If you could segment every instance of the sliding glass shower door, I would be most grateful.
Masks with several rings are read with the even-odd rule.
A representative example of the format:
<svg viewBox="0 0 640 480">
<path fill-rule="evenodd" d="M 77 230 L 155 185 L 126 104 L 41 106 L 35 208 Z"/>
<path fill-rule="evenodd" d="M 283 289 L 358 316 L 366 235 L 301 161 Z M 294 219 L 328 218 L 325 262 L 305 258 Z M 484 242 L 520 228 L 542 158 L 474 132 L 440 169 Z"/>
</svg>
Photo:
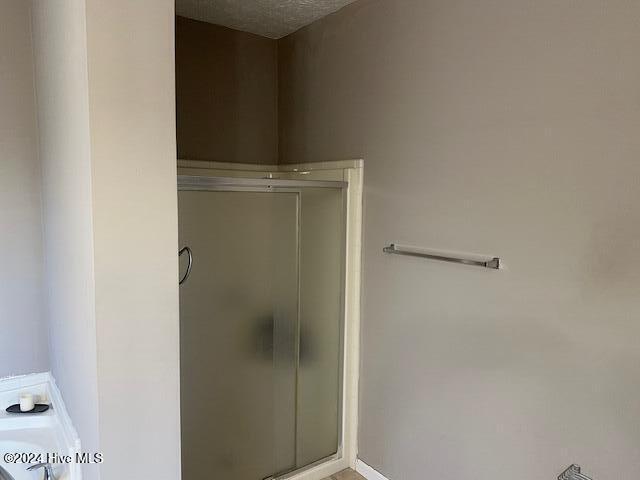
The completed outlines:
<svg viewBox="0 0 640 480">
<path fill-rule="evenodd" d="M 340 189 L 223 189 L 179 190 L 179 227 L 180 245 L 189 247 L 193 256 L 193 269 L 180 289 L 181 396 L 183 476 L 185 480 L 208 478 L 231 480 L 260 480 L 284 474 L 336 453 L 339 441 L 342 301 L 343 214 L 342 193 Z M 186 265 L 183 257 L 180 267 L 184 273 Z"/>
</svg>

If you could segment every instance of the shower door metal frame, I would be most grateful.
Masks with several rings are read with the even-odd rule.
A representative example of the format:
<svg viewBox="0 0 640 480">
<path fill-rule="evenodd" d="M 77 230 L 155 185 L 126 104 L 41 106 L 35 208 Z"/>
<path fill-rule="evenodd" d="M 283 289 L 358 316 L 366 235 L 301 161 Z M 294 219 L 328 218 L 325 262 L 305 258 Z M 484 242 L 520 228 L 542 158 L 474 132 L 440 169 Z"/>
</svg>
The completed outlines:
<svg viewBox="0 0 640 480">
<path fill-rule="evenodd" d="M 338 407 L 337 417 L 338 439 L 336 453 L 317 460 L 305 466 L 274 474 L 262 480 L 283 480 L 304 472 L 328 461 L 335 460 L 342 458 L 344 449 L 343 439 L 345 417 L 344 416 L 344 389 L 346 349 L 345 339 L 346 319 L 346 266 L 348 207 L 347 194 L 348 182 L 344 181 L 322 180 L 297 180 L 274 178 L 235 177 L 178 175 L 178 191 L 211 191 L 276 193 L 297 193 L 297 229 L 296 233 L 298 244 L 297 254 L 298 272 L 297 312 L 296 339 L 296 376 L 295 380 L 296 388 L 296 415 L 294 420 L 295 428 L 294 442 L 296 446 L 295 457 L 297 464 L 298 380 L 300 353 L 300 319 L 301 307 L 300 294 L 301 290 L 300 281 L 300 264 L 301 258 L 300 237 L 302 202 L 302 189 L 307 188 L 326 188 L 341 190 L 342 214 L 340 293 L 339 344 Z"/>
<path fill-rule="evenodd" d="M 206 176 L 178 175 L 178 190 L 190 190 L 213 191 L 223 189 L 229 189 L 234 190 L 238 188 L 257 188 L 259 192 L 265 189 L 270 190 L 274 188 L 325 188 L 344 189 L 348 187 L 348 183 L 344 181 L 310 180 L 296 180 L 276 178 L 231 177 Z"/>
</svg>

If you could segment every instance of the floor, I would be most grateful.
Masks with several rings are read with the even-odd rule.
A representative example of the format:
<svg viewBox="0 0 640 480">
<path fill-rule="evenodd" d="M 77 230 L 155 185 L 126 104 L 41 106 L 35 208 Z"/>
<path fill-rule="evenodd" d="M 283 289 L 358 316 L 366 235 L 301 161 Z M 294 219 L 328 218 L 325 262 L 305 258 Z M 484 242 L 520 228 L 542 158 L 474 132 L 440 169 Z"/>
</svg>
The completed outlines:
<svg viewBox="0 0 640 480">
<path fill-rule="evenodd" d="M 350 469 L 347 469 L 323 480 L 365 480 L 363 476 L 354 471 Z"/>
</svg>

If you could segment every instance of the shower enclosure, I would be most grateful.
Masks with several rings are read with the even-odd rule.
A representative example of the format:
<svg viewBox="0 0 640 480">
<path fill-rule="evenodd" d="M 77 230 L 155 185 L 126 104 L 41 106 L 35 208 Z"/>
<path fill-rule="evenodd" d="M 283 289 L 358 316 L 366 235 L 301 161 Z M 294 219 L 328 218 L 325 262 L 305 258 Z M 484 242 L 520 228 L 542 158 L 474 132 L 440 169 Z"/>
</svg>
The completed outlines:
<svg viewBox="0 0 640 480">
<path fill-rule="evenodd" d="M 341 443 L 343 335 L 344 329 L 345 189 L 344 182 L 179 176 L 179 246 L 188 248 L 181 257 L 181 276 L 185 276 L 192 259 L 191 270 L 180 288 L 182 466 L 184 479 L 259 480 L 284 476 L 338 454 Z"/>
</svg>

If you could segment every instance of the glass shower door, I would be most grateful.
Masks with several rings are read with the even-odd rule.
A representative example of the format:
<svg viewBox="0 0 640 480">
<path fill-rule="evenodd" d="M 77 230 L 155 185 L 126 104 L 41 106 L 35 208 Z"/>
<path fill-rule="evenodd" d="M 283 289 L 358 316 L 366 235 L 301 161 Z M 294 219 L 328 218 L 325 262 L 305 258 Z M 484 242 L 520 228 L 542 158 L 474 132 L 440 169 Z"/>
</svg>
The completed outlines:
<svg viewBox="0 0 640 480">
<path fill-rule="evenodd" d="M 297 469 L 336 454 L 340 440 L 342 363 L 342 347 L 344 251 L 344 203 L 343 193 L 341 189 L 305 187 L 300 192 L 300 309 L 300 328 L 297 391 L 297 422 L 296 455 Z"/>
<path fill-rule="evenodd" d="M 191 274 L 180 290 L 182 464 L 184 480 L 197 480 L 205 478 L 232 480 L 258 480 L 293 470 L 296 466 L 296 376 L 298 353 L 298 293 L 299 255 L 298 220 L 299 194 L 295 192 L 270 193 L 255 191 L 197 191 L 179 190 L 179 228 L 180 246 L 189 246 L 193 253 L 194 262 Z"/>
</svg>

